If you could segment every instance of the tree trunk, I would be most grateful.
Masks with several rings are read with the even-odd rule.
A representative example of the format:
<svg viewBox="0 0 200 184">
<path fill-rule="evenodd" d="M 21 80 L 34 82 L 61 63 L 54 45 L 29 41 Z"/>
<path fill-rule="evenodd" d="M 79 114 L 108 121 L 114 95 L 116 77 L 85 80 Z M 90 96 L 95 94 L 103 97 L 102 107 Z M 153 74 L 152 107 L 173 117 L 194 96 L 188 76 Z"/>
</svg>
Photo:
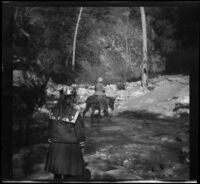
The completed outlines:
<svg viewBox="0 0 200 184">
<path fill-rule="evenodd" d="M 143 53 L 142 68 L 141 66 L 142 70 L 142 85 L 143 87 L 147 87 L 148 74 L 147 63 L 147 39 L 146 24 L 146 20 L 144 7 L 140 7 L 141 18 L 142 24 L 143 40 Z"/>
<path fill-rule="evenodd" d="M 72 66 L 72 70 L 74 70 L 75 62 L 75 56 L 76 42 L 77 33 L 80 19 L 81 19 L 82 9 L 84 8 L 81 7 L 80 9 L 78 18 L 75 31 L 73 45 L 73 51 Z"/>
</svg>

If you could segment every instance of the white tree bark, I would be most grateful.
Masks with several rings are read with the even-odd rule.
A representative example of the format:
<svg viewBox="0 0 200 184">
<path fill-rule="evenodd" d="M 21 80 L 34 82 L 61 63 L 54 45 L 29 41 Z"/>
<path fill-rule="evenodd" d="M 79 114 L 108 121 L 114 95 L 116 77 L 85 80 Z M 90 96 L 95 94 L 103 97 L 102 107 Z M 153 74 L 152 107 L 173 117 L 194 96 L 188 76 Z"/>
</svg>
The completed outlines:
<svg viewBox="0 0 200 184">
<path fill-rule="evenodd" d="M 147 61 L 147 39 L 146 24 L 146 19 L 144 7 L 140 7 L 141 17 L 142 24 L 143 38 L 143 61 Z"/>
<path fill-rule="evenodd" d="M 81 6 L 80 8 L 79 14 L 78 18 L 75 31 L 73 45 L 73 50 L 72 65 L 72 70 L 74 70 L 75 64 L 75 56 L 76 44 L 76 40 L 78 28 L 81 17 L 82 12 L 83 8 Z"/>
<path fill-rule="evenodd" d="M 144 7 L 140 7 L 141 18 L 142 24 L 142 30 L 143 34 L 142 32 L 143 38 L 143 53 L 142 68 L 141 66 L 142 70 L 142 86 L 146 87 L 147 85 L 148 76 L 147 73 L 147 37 L 146 24 L 146 20 L 145 11 Z"/>
</svg>

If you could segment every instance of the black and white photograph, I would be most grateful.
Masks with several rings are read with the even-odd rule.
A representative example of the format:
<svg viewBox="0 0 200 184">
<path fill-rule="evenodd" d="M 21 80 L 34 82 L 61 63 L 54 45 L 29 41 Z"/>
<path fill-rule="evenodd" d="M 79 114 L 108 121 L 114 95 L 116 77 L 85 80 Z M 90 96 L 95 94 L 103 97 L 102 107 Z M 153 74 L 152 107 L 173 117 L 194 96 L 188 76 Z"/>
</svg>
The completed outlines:
<svg viewBox="0 0 200 184">
<path fill-rule="evenodd" d="M 70 182 L 139 182 L 143 181 L 160 182 L 183 182 L 197 183 L 198 142 L 199 60 L 199 1 L 173 2 L 154 2 L 148 3 L 137 1 L 109 1 L 105 2 L 95 1 L 59 2 L 53 1 L 2 1 L 2 43 L 1 80 L 2 84 L 1 121 L 1 178 L 2 182 Z"/>
</svg>

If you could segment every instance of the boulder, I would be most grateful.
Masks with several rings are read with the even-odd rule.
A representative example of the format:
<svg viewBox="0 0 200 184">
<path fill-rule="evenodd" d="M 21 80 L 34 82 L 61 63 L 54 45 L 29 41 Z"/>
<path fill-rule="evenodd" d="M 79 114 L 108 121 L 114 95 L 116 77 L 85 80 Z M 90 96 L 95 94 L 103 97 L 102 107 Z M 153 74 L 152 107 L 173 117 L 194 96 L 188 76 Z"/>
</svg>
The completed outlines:
<svg viewBox="0 0 200 184">
<path fill-rule="evenodd" d="M 139 90 L 138 91 L 134 91 L 131 95 L 133 97 L 137 97 L 141 96 L 145 94 L 143 91 Z"/>
<path fill-rule="evenodd" d="M 190 101 L 189 96 L 183 96 L 179 98 L 176 100 L 177 105 L 178 103 L 184 105 L 189 105 Z"/>
<path fill-rule="evenodd" d="M 174 170 L 171 168 L 167 168 L 163 170 L 163 172 L 165 176 L 165 177 L 172 176 L 174 174 Z"/>
<path fill-rule="evenodd" d="M 129 169 L 133 168 L 134 164 L 134 160 L 126 159 L 123 161 L 123 166 Z"/>
</svg>

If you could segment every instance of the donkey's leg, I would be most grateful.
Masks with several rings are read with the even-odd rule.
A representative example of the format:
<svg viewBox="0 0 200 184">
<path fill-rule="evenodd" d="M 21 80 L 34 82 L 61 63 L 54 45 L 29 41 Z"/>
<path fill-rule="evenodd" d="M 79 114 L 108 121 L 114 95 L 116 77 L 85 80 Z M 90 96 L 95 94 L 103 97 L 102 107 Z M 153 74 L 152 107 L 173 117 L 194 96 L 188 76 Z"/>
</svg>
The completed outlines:
<svg viewBox="0 0 200 184">
<path fill-rule="evenodd" d="M 109 113 L 108 114 L 108 109 L 105 109 L 104 112 L 105 116 L 107 117 L 110 122 L 111 118 L 111 117 Z"/>
<path fill-rule="evenodd" d="M 109 115 L 108 111 L 109 105 L 108 107 L 108 103 L 105 99 L 103 106 L 103 112 L 105 117 L 108 117 Z"/>
<path fill-rule="evenodd" d="M 91 123 L 93 123 L 93 121 L 94 117 L 93 119 L 95 110 L 96 109 L 92 108 L 91 117 Z"/>
<path fill-rule="evenodd" d="M 108 117 L 109 117 L 108 109 L 105 109 L 104 112 L 105 116 Z"/>
<path fill-rule="evenodd" d="M 100 122 L 101 112 L 101 110 L 100 105 L 97 110 L 98 110 L 98 124 Z"/>
</svg>

